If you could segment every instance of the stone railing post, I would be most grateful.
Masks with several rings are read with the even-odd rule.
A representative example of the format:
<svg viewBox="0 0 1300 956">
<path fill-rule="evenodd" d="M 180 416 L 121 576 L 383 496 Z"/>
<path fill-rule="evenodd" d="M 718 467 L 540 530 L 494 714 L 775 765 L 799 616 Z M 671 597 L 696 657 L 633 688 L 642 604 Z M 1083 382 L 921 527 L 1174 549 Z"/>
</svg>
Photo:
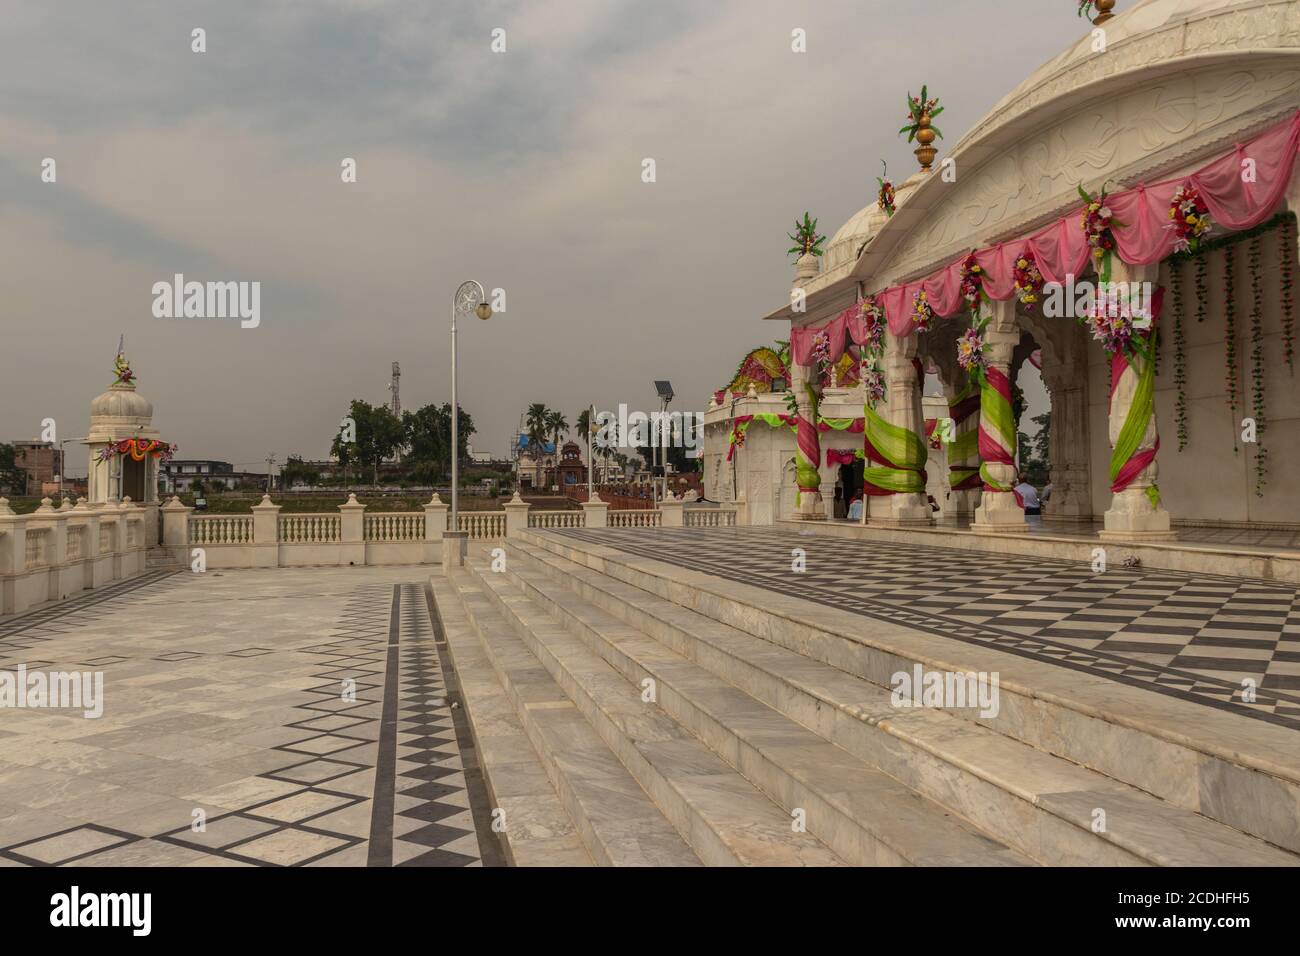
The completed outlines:
<svg viewBox="0 0 1300 956">
<path fill-rule="evenodd" d="M 445 573 L 456 567 L 460 567 L 464 565 L 468 550 L 468 532 L 456 530 L 446 532 L 441 541 L 441 557 L 443 568 Z"/>
<path fill-rule="evenodd" d="M 252 508 L 253 518 L 253 567 L 277 567 L 279 562 L 278 518 L 281 506 L 273 504 L 269 495 L 264 495 L 260 503 Z"/>
<path fill-rule="evenodd" d="M 528 514 L 531 507 L 529 503 L 522 500 L 516 491 L 511 499 L 503 507 L 506 514 L 506 538 L 512 538 L 517 537 L 528 528 Z"/>
<path fill-rule="evenodd" d="M 584 514 L 584 523 L 586 528 L 602 528 L 607 527 L 609 504 L 597 496 L 594 500 L 583 502 L 582 507 Z"/>
<path fill-rule="evenodd" d="M 659 505 L 662 515 L 661 527 L 684 527 L 684 502 L 679 499 L 664 499 Z"/>
<path fill-rule="evenodd" d="M 184 505 L 177 496 L 173 496 L 160 510 L 162 521 L 163 546 L 171 560 L 185 564 L 189 563 L 189 531 L 188 524 L 193 508 Z"/>
<path fill-rule="evenodd" d="M 7 498 L 0 497 L 0 614 L 14 614 L 20 610 L 17 606 L 17 591 L 18 579 L 25 569 L 26 518 L 17 515 L 10 507 Z"/>
<path fill-rule="evenodd" d="M 343 504 L 338 506 L 341 516 L 339 564 L 344 565 L 364 565 L 366 560 L 364 533 L 364 513 L 366 506 L 358 502 L 354 493 L 349 493 L 347 501 Z"/>
<path fill-rule="evenodd" d="M 440 498 L 435 491 L 430 500 L 423 507 L 425 515 L 424 540 L 424 563 L 440 563 L 442 553 L 441 542 L 446 531 L 449 507 Z"/>
</svg>

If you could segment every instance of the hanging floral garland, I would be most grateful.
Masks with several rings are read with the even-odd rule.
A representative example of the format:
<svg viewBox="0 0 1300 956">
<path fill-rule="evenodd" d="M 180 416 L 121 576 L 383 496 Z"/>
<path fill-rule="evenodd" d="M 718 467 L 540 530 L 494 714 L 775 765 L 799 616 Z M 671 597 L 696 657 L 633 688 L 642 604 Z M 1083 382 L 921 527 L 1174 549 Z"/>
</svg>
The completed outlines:
<svg viewBox="0 0 1300 956">
<path fill-rule="evenodd" d="M 877 203 L 879 208 L 892 217 L 896 209 L 896 201 L 895 188 L 887 177 L 887 165 L 882 159 L 882 176 L 877 177 L 879 186 Z"/>
<path fill-rule="evenodd" d="M 99 461 L 106 461 L 117 455 L 127 455 L 136 462 L 144 461 L 150 455 L 162 462 L 170 461 L 178 447 L 173 443 L 167 443 L 156 440 L 149 440 L 132 438 L 110 443 L 98 455 Z"/>
<path fill-rule="evenodd" d="M 1296 235 L 1297 221 L 1294 213 L 1287 213 L 1279 230 L 1280 244 L 1280 300 L 1282 316 L 1282 330 L 1285 362 L 1294 372 L 1295 336 L 1293 285 L 1293 260 L 1296 254 L 1297 244 Z"/>
<path fill-rule="evenodd" d="M 1262 443 L 1266 423 L 1263 330 L 1263 294 L 1261 278 L 1262 258 L 1262 241 L 1258 235 L 1250 240 L 1248 251 L 1251 275 L 1252 308 L 1251 315 L 1252 362 L 1252 412 L 1255 422 L 1256 451 L 1255 458 L 1256 496 L 1262 497 L 1267 471 L 1267 451 Z"/>
<path fill-rule="evenodd" d="M 1225 382 L 1228 403 L 1233 422 L 1232 428 L 1234 451 L 1237 452 L 1236 433 L 1237 410 L 1240 402 L 1240 395 L 1238 383 L 1239 371 L 1236 341 L 1237 337 L 1235 292 L 1235 246 L 1229 244 L 1224 251 L 1224 265 L 1225 325 L 1224 341 L 1225 349 Z"/>
<path fill-rule="evenodd" d="M 1046 281 L 1037 265 L 1034 252 L 1027 247 L 1014 264 L 1013 275 L 1016 293 L 1020 303 L 1030 310 L 1040 299 Z"/>
<path fill-rule="evenodd" d="M 1208 207 L 1196 189 L 1189 184 L 1185 184 L 1173 195 L 1168 214 L 1171 222 L 1166 228 L 1173 230 L 1177 238 L 1174 252 L 1187 252 L 1194 255 L 1199 249 L 1202 241 L 1211 232 L 1212 222 Z"/>
<path fill-rule="evenodd" d="M 957 341 L 957 360 L 960 367 L 968 373 L 972 381 L 983 387 L 988 365 L 987 344 L 983 332 L 991 320 L 986 316 L 969 327 Z"/>
<path fill-rule="evenodd" d="M 1170 261 L 1170 281 L 1174 329 L 1174 380 L 1176 391 L 1176 416 L 1179 452 L 1183 451 L 1189 440 L 1188 415 L 1186 388 L 1186 367 L 1185 336 L 1182 297 L 1182 264 L 1181 259 L 1175 258 Z"/>
<path fill-rule="evenodd" d="M 1207 313 L 1208 303 L 1207 260 L 1205 256 L 1201 255 L 1196 257 L 1196 320 L 1198 324 L 1203 323 Z"/>
<path fill-rule="evenodd" d="M 860 302 L 860 314 L 865 326 L 865 341 L 860 343 L 864 351 L 875 353 L 883 352 L 884 335 L 887 325 L 887 318 L 883 306 L 872 296 L 867 296 Z"/>
<path fill-rule="evenodd" d="M 935 318 L 935 314 L 924 289 L 918 289 L 913 296 L 913 302 L 912 317 L 917 327 L 916 332 L 928 332 L 932 327 Z"/>
<path fill-rule="evenodd" d="M 1104 282 L 1110 281 L 1112 257 L 1117 245 L 1111 227 L 1125 225 L 1114 218 L 1110 207 L 1106 204 L 1107 192 L 1104 184 L 1099 196 L 1095 198 L 1080 185 L 1078 191 L 1085 204 L 1085 209 L 1082 219 L 1082 226 L 1093 255 L 1100 280 Z"/>
<path fill-rule="evenodd" d="M 979 309 L 981 302 L 988 299 L 983 287 L 985 276 L 973 253 L 966 257 L 961 266 L 960 285 L 960 292 L 962 297 L 973 316 L 978 317 Z"/>
</svg>

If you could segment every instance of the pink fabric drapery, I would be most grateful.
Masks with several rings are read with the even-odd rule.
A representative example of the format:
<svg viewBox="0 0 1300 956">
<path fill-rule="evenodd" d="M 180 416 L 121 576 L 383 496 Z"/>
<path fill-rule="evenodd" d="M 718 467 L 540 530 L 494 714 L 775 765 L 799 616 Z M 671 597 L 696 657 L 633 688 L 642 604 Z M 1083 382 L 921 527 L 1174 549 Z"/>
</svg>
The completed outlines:
<svg viewBox="0 0 1300 956">
<path fill-rule="evenodd" d="M 1187 176 L 1150 185 L 1142 184 L 1107 196 L 1107 204 L 1120 224 L 1112 227 L 1121 261 L 1136 265 L 1157 263 L 1171 254 L 1177 241 L 1167 213 L 1174 194 L 1183 183 L 1190 183 L 1205 201 L 1216 227 L 1232 232 L 1252 228 L 1269 217 L 1286 194 L 1300 147 L 1300 110 L 1291 117 Z M 1025 249 L 1031 250 L 1046 283 L 1066 284 L 1068 275 L 1080 276 L 1089 262 L 1089 250 L 1081 224 L 1081 208 L 1026 237 L 973 252 L 984 273 L 984 290 L 993 300 L 1008 300 L 1014 293 L 1013 264 Z M 914 332 L 913 301 L 915 293 L 923 288 L 936 317 L 949 317 L 965 306 L 959 292 L 964 255 L 922 280 L 886 289 L 874 297 L 885 308 L 890 332 L 900 337 Z M 855 305 L 819 328 L 792 329 L 793 357 L 801 364 L 809 364 L 813 338 L 818 331 L 830 331 L 832 355 L 837 359 L 843 350 L 846 330 L 860 344 L 854 324 Z M 855 321 L 858 329 L 866 326 L 859 318 Z"/>
<path fill-rule="evenodd" d="M 851 450 L 846 450 L 828 449 L 826 453 L 826 463 L 828 467 L 840 465 L 852 465 L 857 459 L 858 453 Z"/>
</svg>

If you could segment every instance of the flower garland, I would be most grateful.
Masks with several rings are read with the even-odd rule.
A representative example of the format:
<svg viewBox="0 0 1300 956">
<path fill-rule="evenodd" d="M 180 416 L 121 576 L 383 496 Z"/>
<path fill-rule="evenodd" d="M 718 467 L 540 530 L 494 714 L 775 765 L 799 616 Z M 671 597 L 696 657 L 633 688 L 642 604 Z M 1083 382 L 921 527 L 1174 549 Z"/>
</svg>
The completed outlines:
<svg viewBox="0 0 1300 956">
<path fill-rule="evenodd" d="M 866 341 L 861 343 L 862 347 L 873 354 L 880 353 L 883 348 L 885 330 L 887 326 L 887 317 L 883 307 L 873 296 L 867 296 L 860 302 L 860 314 L 866 326 Z"/>
<path fill-rule="evenodd" d="M 1112 226 L 1121 226 L 1125 224 L 1113 218 L 1111 208 L 1106 205 L 1107 192 L 1104 184 L 1099 196 L 1095 198 L 1080 185 L 1077 191 L 1086 204 L 1081 224 L 1096 263 L 1100 280 L 1107 283 L 1110 279 L 1111 261 L 1116 244 L 1112 231 Z"/>
<path fill-rule="evenodd" d="M 1134 309 L 1131 301 L 1113 291 L 1097 295 L 1090 310 L 1080 319 L 1107 353 L 1113 357 L 1118 354 L 1126 356 L 1140 355 L 1144 359 L 1154 361 L 1153 336 L 1141 334 L 1142 327 L 1150 328 L 1151 313 L 1145 309 Z M 1142 325 L 1137 324 L 1141 320 L 1145 320 Z"/>
<path fill-rule="evenodd" d="M 887 166 L 882 159 L 882 176 L 876 178 L 879 186 L 877 203 L 878 207 L 891 217 L 896 209 L 896 199 L 895 188 L 891 181 L 887 179 Z"/>
<path fill-rule="evenodd" d="M 178 447 L 173 443 L 166 443 L 161 441 L 130 438 L 110 443 L 99 453 L 98 460 L 107 461 L 115 455 L 129 455 L 132 460 L 139 462 L 151 455 L 162 462 L 170 461 Z"/>
<path fill-rule="evenodd" d="M 917 327 L 916 332 L 928 332 L 933 325 L 935 314 L 924 289 L 918 289 L 913 296 L 913 313 L 912 317 Z"/>
<path fill-rule="evenodd" d="M 1181 261 L 1176 258 L 1170 260 L 1170 281 L 1174 319 L 1174 347 L 1175 351 L 1174 380 L 1177 395 L 1176 400 L 1176 414 L 1178 441 L 1178 451 L 1184 450 L 1189 440 L 1188 411 L 1186 389 L 1186 359 L 1181 284 Z"/>
<path fill-rule="evenodd" d="M 1294 373 L 1295 340 L 1295 324 L 1293 290 L 1293 258 L 1297 250 L 1296 233 L 1297 222 L 1294 213 L 1288 213 L 1279 230 L 1280 244 L 1280 299 L 1282 318 L 1282 331 L 1285 361 Z"/>
<path fill-rule="evenodd" d="M 1203 323 L 1207 313 L 1208 286 L 1207 279 L 1207 273 L 1208 267 L 1206 258 L 1199 255 L 1196 259 L 1196 320 L 1198 324 Z"/>
<path fill-rule="evenodd" d="M 984 274 L 973 253 L 962 262 L 960 281 L 960 294 L 973 315 L 978 316 L 980 301 L 988 299 L 983 287 Z"/>
<path fill-rule="evenodd" d="M 960 367 L 967 372 L 972 380 L 978 385 L 983 386 L 988 365 L 987 342 L 983 333 L 990 320 L 986 317 L 972 324 L 957 341 L 957 360 Z"/>
<path fill-rule="evenodd" d="M 1168 214 L 1171 222 L 1166 228 L 1173 230 L 1178 238 L 1174 251 L 1194 254 L 1199 250 L 1201 242 L 1212 230 L 1212 221 L 1208 207 L 1195 188 L 1189 184 L 1185 184 L 1173 195 Z"/>
<path fill-rule="evenodd" d="M 135 378 L 135 374 L 130 367 L 128 362 L 123 352 L 119 350 L 115 357 L 114 366 L 115 380 L 114 384 L 132 384 Z"/>
<path fill-rule="evenodd" d="M 883 370 L 878 356 L 873 355 L 869 362 L 864 360 L 861 367 L 861 377 L 865 390 L 867 404 L 873 409 L 886 397 L 886 382 Z"/>
<path fill-rule="evenodd" d="M 830 338 L 828 332 L 820 331 L 814 335 L 811 347 L 811 356 L 815 362 L 819 376 L 824 375 L 831 361 L 830 350 Z"/>
<path fill-rule="evenodd" d="M 1266 424 L 1263 330 L 1263 293 L 1261 281 L 1262 241 L 1258 235 L 1250 240 L 1248 248 L 1251 276 L 1252 307 L 1251 316 L 1252 360 L 1252 414 L 1255 420 L 1256 452 L 1255 456 L 1256 496 L 1262 498 L 1267 472 L 1267 451 L 1262 442 Z"/>
<path fill-rule="evenodd" d="M 1039 301 L 1046 281 L 1037 265 L 1034 252 L 1027 247 L 1015 263 L 1013 273 L 1015 288 L 1019 302 L 1030 309 Z"/>
<path fill-rule="evenodd" d="M 1224 259 L 1225 331 L 1224 335 L 1225 355 L 1225 381 L 1228 403 L 1234 424 L 1232 428 L 1234 451 L 1237 451 L 1236 434 L 1236 417 L 1240 399 L 1238 383 L 1239 372 L 1236 339 L 1237 339 L 1235 288 L 1235 246 L 1229 244 L 1224 251 Z"/>
</svg>

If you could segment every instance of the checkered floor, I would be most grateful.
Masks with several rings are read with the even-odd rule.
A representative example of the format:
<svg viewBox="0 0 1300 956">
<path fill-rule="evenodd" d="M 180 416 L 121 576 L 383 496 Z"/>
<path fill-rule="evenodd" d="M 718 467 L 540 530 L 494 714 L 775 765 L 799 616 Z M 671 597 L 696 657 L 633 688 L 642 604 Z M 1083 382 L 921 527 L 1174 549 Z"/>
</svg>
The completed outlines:
<svg viewBox="0 0 1300 956">
<path fill-rule="evenodd" d="M 1089 565 L 921 546 L 860 542 L 776 529 L 739 528 L 731 529 L 577 529 L 555 532 L 752 585 L 765 587 L 953 639 L 986 645 L 1300 730 L 1300 591 L 1287 585 L 1226 577 L 1118 568 L 1095 574 Z M 806 571 L 791 573 L 793 548 L 806 551 Z"/>
<path fill-rule="evenodd" d="M 23 765 L 0 762 L 0 865 L 288 865 L 457 866 L 499 864 L 503 859 L 496 838 L 478 839 L 491 828 L 485 790 L 472 757 L 472 746 L 439 652 L 440 636 L 423 583 L 367 584 L 346 590 L 334 627 L 319 643 L 279 646 L 276 637 L 229 637 L 218 650 L 212 639 L 160 653 L 131 647 L 129 618 L 165 593 L 173 601 L 168 612 L 180 618 L 177 634 L 203 634 L 202 603 L 186 608 L 190 575 L 164 572 L 5 623 L 0 629 L 0 668 L 69 668 L 60 641 L 108 618 L 127 635 L 102 656 L 79 665 L 102 669 L 109 688 L 134 684 L 142 707 L 158 687 L 205 695 L 221 685 L 195 677 L 203 666 L 225 673 L 234 659 L 247 671 L 232 684 L 274 693 L 296 717 L 278 727 L 259 727 L 214 743 L 207 735 L 220 720 L 174 712 L 166 727 L 145 721 L 108 734 L 89 734 L 67 742 L 84 762 L 194 773 L 230 771 L 233 764 L 189 764 L 183 751 L 168 761 L 154 759 L 167 737 L 191 733 L 194 746 L 239 750 L 239 771 L 255 762 L 260 771 L 237 782 L 244 801 L 165 800 L 155 781 L 123 772 L 109 777 L 35 752 L 60 735 L 44 728 L 23 748 L 24 723 L 6 723 L 0 741 L 23 750 Z M 272 691 L 276 659 L 301 690 Z M 231 722 L 246 718 L 248 701 L 235 699 L 217 711 Z M 98 788 L 115 796 L 119 805 L 84 810 Z M 32 785 L 41 779 L 54 780 L 61 801 L 53 804 Z M 243 634 L 259 633 L 257 599 L 250 600 Z M 311 633 L 288 616 L 280 636 Z M 180 779 L 171 794 L 201 785 Z M 183 677 L 168 668 L 188 668 Z"/>
</svg>

